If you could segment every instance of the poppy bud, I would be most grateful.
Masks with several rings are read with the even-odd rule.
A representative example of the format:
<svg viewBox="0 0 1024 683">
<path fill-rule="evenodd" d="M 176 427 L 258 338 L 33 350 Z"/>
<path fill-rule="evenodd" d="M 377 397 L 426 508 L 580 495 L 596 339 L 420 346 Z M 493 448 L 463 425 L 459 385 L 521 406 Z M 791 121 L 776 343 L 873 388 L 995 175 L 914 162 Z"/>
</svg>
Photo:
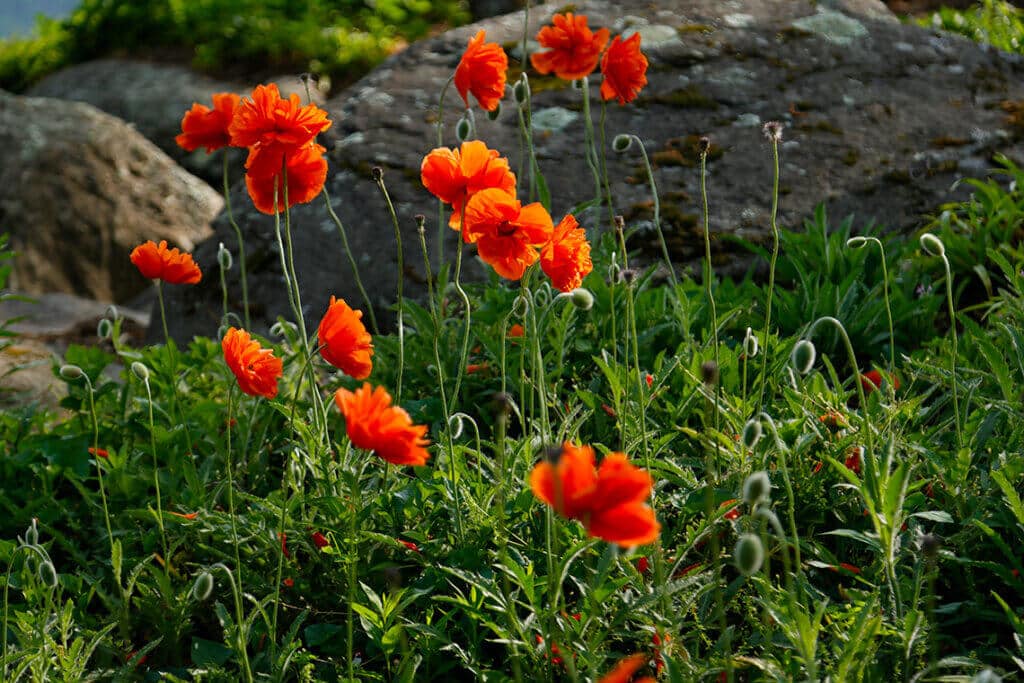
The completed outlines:
<svg viewBox="0 0 1024 683">
<path fill-rule="evenodd" d="M 112 320 L 117 320 L 121 317 L 119 311 L 115 305 L 111 304 L 107 308 L 104 315 Z"/>
<path fill-rule="evenodd" d="M 471 137 L 472 131 L 472 125 L 468 118 L 464 117 L 459 119 L 456 128 L 456 137 L 460 143 L 467 141 Z"/>
<path fill-rule="evenodd" d="M 231 252 L 225 248 L 224 243 L 219 243 L 217 257 L 218 263 L 222 271 L 226 271 L 231 269 L 233 264 L 233 260 Z"/>
<path fill-rule="evenodd" d="M 594 304 L 594 298 L 589 290 L 582 288 L 577 288 L 571 291 L 571 298 L 572 302 L 578 309 L 586 311 L 591 309 Z"/>
<path fill-rule="evenodd" d="M 740 536 L 733 552 L 734 561 L 741 574 L 748 577 L 754 574 L 760 569 L 764 559 L 764 552 L 763 545 L 759 536 L 747 533 Z"/>
<path fill-rule="evenodd" d="M 65 379 L 71 381 L 81 378 L 85 374 L 79 366 L 70 364 L 62 365 L 59 371 L 60 376 Z"/>
<path fill-rule="evenodd" d="M 612 147 L 615 152 L 622 153 L 626 151 L 631 147 L 633 140 L 633 136 L 628 134 L 620 134 L 615 136 L 612 143 Z"/>
<path fill-rule="evenodd" d="M 192 595 L 196 600 L 201 602 L 207 600 L 210 596 L 214 587 L 214 580 L 212 575 L 208 571 L 204 571 L 197 576 L 192 589 Z"/>
<path fill-rule="evenodd" d="M 26 530 L 24 544 L 28 546 L 34 546 L 38 545 L 39 535 L 38 537 L 37 520 L 33 517 L 30 527 Z"/>
<path fill-rule="evenodd" d="M 816 358 L 816 350 L 814 344 L 810 341 L 805 339 L 797 342 L 792 351 L 790 359 L 792 367 L 798 372 L 803 375 L 808 373 L 814 365 Z"/>
<path fill-rule="evenodd" d="M 701 371 L 702 381 L 709 386 L 713 386 L 717 384 L 719 377 L 719 369 L 717 364 L 712 360 L 704 362 L 701 366 Z"/>
<path fill-rule="evenodd" d="M 759 343 L 756 336 L 750 327 L 747 327 L 746 333 L 743 344 L 744 353 L 748 360 L 749 359 L 754 357 L 758 354 L 759 348 Z"/>
<path fill-rule="evenodd" d="M 464 427 L 463 415 L 458 413 L 451 416 L 448 422 L 449 427 L 453 429 L 451 436 L 452 439 L 457 439 L 461 437 Z"/>
<path fill-rule="evenodd" d="M 494 109 L 487 112 L 487 118 L 492 121 L 496 121 L 500 117 L 501 111 L 501 104 L 499 101 Z"/>
<path fill-rule="evenodd" d="M 743 487 L 743 498 L 745 503 L 752 507 L 762 502 L 767 502 L 770 498 L 771 484 L 768 474 L 762 470 L 751 474 L 745 481 Z"/>
<path fill-rule="evenodd" d="M 134 361 L 131 366 L 131 370 L 136 377 L 141 381 L 148 382 L 149 376 L 149 370 L 144 364 L 138 361 Z"/>
<path fill-rule="evenodd" d="M 531 93 L 527 75 L 523 73 L 520 78 L 520 79 L 513 87 L 513 95 L 515 102 L 519 105 L 524 105 L 529 99 Z"/>
<path fill-rule="evenodd" d="M 112 334 L 113 326 L 110 320 L 106 318 L 103 318 L 98 321 L 97 328 L 97 337 L 101 339 L 106 339 L 110 338 Z"/>
<path fill-rule="evenodd" d="M 613 218 L 614 226 L 616 231 L 620 232 L 624 231 L 625 225 L 625 221 L 623 215 L 615 215 Z"/>
<path fill-rule="evenodd" d="M 945 254 L 945 250 L 944 245 L 940 238 L 930 233 L 923 233 L 919 239 L 920 245 L 929 255 L 937 257 L 943 257 Z"/>
<path fill-rule="evenodd" d="M 756 445 L 762 436 L 763 432 L 762 426 L 760 420 L 754 419 L 750 419 L 745 425 L 742 432 L 742 442 L 747 449 L 753 449 Z"/>
<path fill-rule="evenodd" d="M 853 249 L 860 249 L 864 247 L 868 241 L 866 237 L 860 236 L 856 236 L 848 239 L 846 243 L 846 247 Z"/>
<path fill-rule="evenodd" d="M 48 559 L 39 565 L 38 572 L 38 577 L 42 583 L 51 588 L 55 588 L 58 583 L 58 576 L 54 566 Z"/>
</svg>

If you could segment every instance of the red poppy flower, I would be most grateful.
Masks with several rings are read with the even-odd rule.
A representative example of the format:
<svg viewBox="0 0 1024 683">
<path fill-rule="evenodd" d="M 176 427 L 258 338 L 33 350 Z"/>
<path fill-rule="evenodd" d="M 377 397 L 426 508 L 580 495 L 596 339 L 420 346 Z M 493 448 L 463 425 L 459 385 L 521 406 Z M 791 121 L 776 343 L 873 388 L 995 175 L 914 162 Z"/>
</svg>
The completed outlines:
<svg viewBox="0 0 1024 683">
<path fill-rule="evenodd" d="M 474 374 L 486 371 L 489 367 L 487 363 L 482 363 L 478 364 L 467 364 L 466 369 L 466 374 Z"/>
<path fill-rule="evenodd" d="M 858 446 L 854 446 L 847 451 L 847 456 L 844 463 L 847 469 L 851 470 L 856 474 L 860 474 L 861 470 L 862 456 L 863 449 Z"/>
<path fill-rule="evenodd" d="M 650 569 L 650 562 L 646 556 L 641 556 L 637 561 L 636 565 L 637 571 L 641 574 L 646 574 Z"/>
<path fill-rule="evenodd" d="M 466 224 L 463 231 L 465 242 L 476 242 L 480 258 L 493 267 L 499 275 L 511 280 L 519 280 L 528 267 L 539 259 L 538 250 L 549 241 L 553 230 L 552 220 L 546 209 L 538 202 L 524 206 L 511 194 L 500 189 L 487 189 L 474 194 L 467 203 L 465 212 Z"/>
<path fill-rule="evenodd" d="M 190 254 L 181 252 L 177 248 L 167 249 L 167 240 L 161 240 L 159 245 L 150 240 L 134 248 L 130 255 L 130 259 L 144 277 L 173 284 L 197 284 L 201 279 L 202 273 Z"/>
<path fill-rule="evenodd" d="M 284 586 L 288 588 L 292 588 L 294 585 L 294 580 L 291 578 L 285 578 L 282 582 Z"/>
<path fill-rule="evenodd" d="M 553 508 L 562 516 L 581 521 L 590 535 L 624 546 L 640 545 L 652 542 L 657 538 L 660 528 L 653 511 L 645 502 L 651 491 L 653 482 L 649 474 L 629 463 L 623 453 L 611 453 L 604 457 L 599 468 L 594 468 L 594 450 L 590 446 L 577 447 L 566 441 L 556 464 L 544 461 L 537 464 L 530 475 L 530 485 L 535 496 Z"/>
<path fill-rule="evenodd" d="M 557 77 L 566 80 L 581 79 L 593 72 L 608 41 L 610 34 L 606 27 L 594 32 L 589 29 L 587 15 L 575 15 L 570 12 L 565 14 L 555 14 L 552 20 L 552 25 L 541 28 L 537 35 L 537 40 L 547 51 L 532 53 L 530 61 L 534 68 L 541 74 L 548 74 L 554 72 Z"/>
<path fill-rule="evenodd" d="M 610 417 L 614 419 L 618 416 L 615 411 L 612 407 L 607 404 L 603 403 L 601 406 L 602 410 Z"/>
<path fill-rule="evenodd" d="M 372 372 L 372 362 L 371 357 L 374 353 L 371 337 L 361 320 L 363 313 L 348 306 L 346 302 L 332 296 L 328 309 L 321 321 L 318 330 L 318 342 L 321 347 L 321 356 L 329 363 L 357 380 L 365 379 Z"/>
<path fill-rule="evenodd" d="M 100 457 L 105 459 L 109 459 L 109 453 L 106 449 L 89 447 L 88 449 L 88 453 L 93 456 Z"/>
<path fill-rule="evenodd" d="M 649 62 L 640 50 L 641 34 L 635 33 L 623 42 L 620 36 L 616 36 L 602 58 L 601 70 L 604 77 L 601 87 L 601 95 L 604 100 L 616 99 L 623 105 L 634 100 L 640 91 L 647 83 L 646 72 Z"/>
<path fill-rule="evenodd" d="M 862 386 L 865 394 L 869 394 L 882 386 L 883 379 L 890 380 L 894 389 L 899 389 L 901 385 L 896 375 L 888 374 L 883 377 L 880 371 L 874 369 L 861 374 L 861 378 Z"/>
<path fill-rule="evenodd" d="M 649 373 L 645 373 L 645 382 L 648 388 L 652 387 L 654 380 L 654 376 Z"/>
<path fill-rule="evenodd" d="M 281 359 L 274 357 L 272 349 L 263 349 L 258 341 L 252 339 L 247 331 L 230 327 L 222 341 L 222 346 L 226 363 L 236 377 L 240 389 L 246 394 L 271 399 L 277 395 L 278 389 L 277 380 L 283 375 L 283 364 Z"/>
<path fill-rule="evenodd" d="M 283 554 L 286 558 L 290 558 L 290 553 L 287 547 L 287 534 L 281 532 L 280 537 L 281 550 Z"/>
<path fill-rule="evenodd" d="M 451 205 L 453 212 L 449 222 L 451 228 L 458 230 L 460 226 L 462 208 L 469 197 L 482 190 L 490 188 L 498 188 L 511 193 L 515 191 L 516 179 L 509 166 L 507 158 L 499 156 L 499 151 L 488 148 L 481 140 L 463 142 L 459 149 L 439 148 L 433 150 L 424 157 L 421 166 L 421 181 L 428 190 L 442 201 Z"/>
<path fill-rule="evenodd" d="M 584 230 L 580 228 L 574 216 L 569 214 L 554 228 L 551 239 L 543 248 L 541 254 L 541 268 L 551 279 L 554 286 L 562 292 L 569 292 L 581 286 L 583 278 L 593 270 L 593 264 L 590 257 L 591 248 Z"/>
<path fill-rule="evenodd" d="M 861 572 L 860 568 L 852 564 L 843 562 L 838 565 L 829 566 L 831 570 L 837 572 L 844 570 L 853 574 L 859 575 Z"/>
<path fill-rule="evenodd" d="M 430 442 L 424 438 L 428 427 L 414 425 L 406 411 L 400 407 L 391 405 L 391 396 L 383 387 L 371 388 L 370 384 L 366 383 L 353 393 L 341 388 L 335 393 L 335 400 L 345 418 L 347 434 L 352 444 L 359 448 L 373 451 L 384 460 L 397 465 L 424 465 L 430 457 L 426 449 Z"/>
<path fill-rule="evenodd" d="M 264 153 L 253 148 L 247 161 L 246 185 L 255 206 L 261 213 L 270 214 L 275 213 L 274 187 L 276 183 L 277 191 L 276 211 L 284 211 L 286 207 L 285 196 L 287 194 L 287 208 L 300 203 L 307 203 L 320 194 L 327 176 L 327 163 L 323 155 L 325 147 L 315 144 L 311 144 L 292 150 L 285 158 L 287 162 L 286 178 L 282 173 L 282 167 L 280 163 L 276 166 L 276 173 L 254 173 L 252 170 L 262 165 L 261 159 L 267 158 Z M 285 187 L 287 182 L 287 193 Z"/>
<path fill-rule="evenodd" d="M 637 653 L 621 660 L 616 664 L 614 668 L 602 677 L 598 683 L 629 683 L 632 679 L 633 675 L 643 667 L 647 662 L 648 656 L 642 653 Z M 654 683 L 655 679 L 650 677 L 643 677 L 634 681 L 634 683 Z"/>
<path fill-rule="evenodd" d="M 260 176 L 273 175 L 281 170 L 285 156 L 311 143 L 318 134 L 328 129 L 332 123 L 327 117 L 327 112 L 312 104 L 302 106 L 298 95 L 294 93 L 287 99 L 282 99 L 276 84 L 256 86 L 251 97 L 240 100 L 228 129 L 232 145 L 250 148 L 250 154 L 257 153 L 261 156 L 261 163 L 254 168 L 252 164 L 247 162 L 247 168 L 251 174 Z"/>
<path fill-rule="evenodd" d="M 320 532 L 319 531 L 311 533 L 311 539 L 314 544 L 318 549 L 322 549 L 330 545 L 329 540 Z"/>
<path fill-rule="evenodd" d="M 217 93 L 212 95 L 213 109 L 195 102 L 191 109 L 186 112 L 181 122 L 182 133 L 175 137 L 176 144 L 185 150 L 190 152 L 204 146 L 207 152 L 211 153 L 231 144 L 231 137 L 228 130 L 233 118 L 235 110 L 240 100 L 239 96 L 233 93 Z"/>
<path fill-rule="evenodd" d="M 169 511 L 169 514 L 173 515 L 180 518 L 190 521 L 194 520 L 198 517 L 198 512 L 186 513 L 180 513 L 172 511 Z"/>
<path fill-rule="evenodd" d="M 409 541 L 401 539 L 395 539 L 404 546 L 411 551 L 419 553 L 420 551 L 416 543 Z"/>
<path fill-rule="evenodd" d="M 656 632 L 652 636 L 652 643 L 653 645 L 652 652 L 657 674 L 660 674 L 665 665 L 662 656 L 662 645 L 667 646 L 671 639 L 670 635 L 666 633 L 663 637 Z"/>
<path fill-rule="evenodd" d="M 483 110 L 492 111 L 496 109 L 505 92 L 508 63 L 507 55 L 499 44 L 485 42 L 485 31 L 481 28 L 470 41 L 455 71 L 454 84 L 468 109 L 470 105 L 468 97 L 470 93 L 475 97 Z"/>
<path fill-rule="evenodd" d="M 521 324 L 513 324 L 509 329 L 507 334 L 508 338 L 522 338 L 525 334 L 525 330 Z"/>
<path fill-rule="evenodd" d="M 731 520 L 737 520 L 741 515 L 741 506 L 737 505 L 731 509 L 724 515 L 724 519 Z M 726 501 L 725 501 L 719 505 L 719 509 L 721 509 L 737 502 L 737 499 L 731 499 Z"/>
</svg>

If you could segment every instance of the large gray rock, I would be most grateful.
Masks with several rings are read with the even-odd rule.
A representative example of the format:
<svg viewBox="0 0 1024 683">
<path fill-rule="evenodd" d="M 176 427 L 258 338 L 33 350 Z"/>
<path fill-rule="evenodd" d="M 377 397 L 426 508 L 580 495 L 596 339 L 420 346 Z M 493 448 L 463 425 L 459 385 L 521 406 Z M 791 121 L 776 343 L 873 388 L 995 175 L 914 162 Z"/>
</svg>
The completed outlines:
<svg viewBox="0 0 1024 683">
<path fill-rule="evenodd" d="M 711 228 L 721 271 L 746 267 L 745 253 L 720 237 L 733 234 L 757 241 L 768 238 L 772 156 L 761 123 L 774 119 L 783 122 L 780 223 L 797 228 L 821 201 L 835 217 L 854 212 L 862 222 L 873 219 L 899 231 L 914 228 L 922 214 L 955 197 L 952 188 L 959 178 L 984 174 L 996 150 L 1020 157 L 1019 131 L 1012 130 L 998 104 L 1024 98 L 1022 59 L 952 36 L 900 23 L 878 0 L 696 0 L 661 2 L 579 2 L 576 11 L 590 15 L 591 26 L 640 31 L 650 60 L 649 85 L 633 105 L 607 107 L 608 141 L 617 133 L 640 134 L 655 165 L 668 243 L 679 264 L 700 258 L 702 251 L 698 178 L 694 148 L 698 136 L 709 135 L 715 144 L 709 171 Z M 419 182 L 421 157 L 434 146 L 438 94 L 452 73 L 470 36 L 480 28 L 515 55 L 523 32 L 522 12 L 470 25 L 412 46 L 327 103 L 334 125 L 328 185 L 335 208 L 347 225 L 355 255 L 378 310 L 393 301 L 397 257 L 390 219 L 369 170 L 382 166 L 405 237 L 406 292 L 422 291 L 423 272 L 413 215 L 426 214 L 432 251 L 436 233 L 436 203 Z M 533 102 L 538 160 L 551 188 L 555 218 L 593 195 L 591 175 L 584 160 L 580 92 L 554 79 L 534 77 Z M 307 317 L 315 324 L 332 293 L 362 306 L 335 231 L 321 200 L 292 211 L 297 265 Z M 233 200 L 250 247 L 250 261 L 262 263 L 252 277 L 256 316 L 263 325 L 280 314 L 291 318 L 274 243 L 272 218 L 256 214 L 240 185 Z M 637 232 L 632 244 L 648 262 L 658 259 L 650 199 L 636 147 L 623 155 L 608 154 L 615 208 Z M 183 337 L 216 330 L 220 296 L 212 279 L 208 285 L 175 293 L 175 333 Z M 510 157 L 514 170 L 521 163 L 515 109 L 509 97 L 499 119 L 492 123 L 477 111 L 478 136 Z M 217 235 L 199 248 L 200 259 L 209 263 L 219 242 L 236 243 L 223 216 L 216 223 Z M 454 126 L 461 113 L 453 90 L 445 108 L 444 144 L 455 145 Z M 529 36 L 550 19 L 555 6 L 544 5 L 531 10 Z M 595 231 L 608 230 L 607 210 L 592 211 L 580 221 Z M 457 239 L 446 233 L 449 264 Z M 590 85 L 595 100 L 600 75 Z M 481 273 L 470 258 L 469 274 Z"/>
<path fill-rule="evenodd" d="M 95 299 L 122 302 L 138 294 L 148 284 L 129 261 L 130 251 L 143 241 L 164 239 L 187 250 L 210 233 L 210 220 L 220 211 L 224 199 L 207 185 L 185 171 L 127 124 L 86 104 L 43 98 L 14 96 L 0 91 L 0 227 L 11 234 L 11 247 L 17 252 L 10 286 L 26 293 L 67 292 Z"/>
</svg>

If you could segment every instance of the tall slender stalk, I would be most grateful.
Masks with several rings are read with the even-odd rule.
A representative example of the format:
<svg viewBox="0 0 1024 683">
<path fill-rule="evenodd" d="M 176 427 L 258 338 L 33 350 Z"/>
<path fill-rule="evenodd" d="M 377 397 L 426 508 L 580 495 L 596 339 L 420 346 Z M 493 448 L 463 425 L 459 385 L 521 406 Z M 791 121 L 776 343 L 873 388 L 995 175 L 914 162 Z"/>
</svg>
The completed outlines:
<svg viewBox="0 0 1024 683">
<path fill-rule="evenodd" d="M 234 502 L 234 487 L 232 455 L 232 431 L 231 422 L 233 414 L 235 389 L 235 385 L 231 384 L 228 397 L 228 422 L 226 430 L 226 464 L 229 512 L 232 534 L 232 539 L 236 568 L 239 593 L 242 593 L 242 579 L 241 575 L 242 567 L 240 556 L 236 516 Z"/>
<path fill-rule="evenodd" d="M 446 231 L 447 223 L 444 218 L 444 212 L 445 202 L 439 198 L 438 201 L 438 229 L 436 249 L 436 260 L 439 273 L 444 263 L 444 239 Z M 436 126 L 436 145 L 439 148 L 444 146 L 443 141 L 444 121 L 443 117 L 444 107 L 444 102 L 447 92 L 454 81 L 454 72 L 446 82 L 441 91 L 438 102 L 438 110 Z M 429 260 L 428 259 L 427 272 L 430 273 Z"/>
<path fill-rule="evenodd" d="M 757 411 L 762 410 L 767 382 L 767 368 L 769 353 L 769 337 L 776 267 L 779 250 L 779 232 L 777 224 L 780 167 L 779 166 L 779 143 L 781 139 L 781 124 L 774 122 L 770 122 L 765 125 L 765 132 L 772 147 L 773 163 L 773 183 L 771 216 L 770 220 L 773 242 L 766 303 L 765 324 L 761 341 L 762 347 L 761 380 Z"/>
<path fill-rule="evenodd" d="M 395 403 L 399 404 L 401 400 L 404 360 L 404 321 L 403 298 L 404 264 L 404 257 L 401 234 L 397 215 L 383 179 L 383 170 L 375 166 L 373 173 L 376 182 L 384 198 L 393 222 L 397 248 L 397 330 L 399 345 L 397 376 L 397 383 Z"/>
<path fill-rule="evenodd" d="M 222 153 L 223 163 L 223 192 L 225 200 L 225 206 L 229 221 L 236 235 L 238 246 L 239 261 L 243 303 L 243 318 L 247 330 L 251 328 L 247 279 L 246 254 L 244 240 L 241 230 L 234 217 L 230 198 L 229 179 L 228 148 Z"/>
<path fill-rule="evenodd" d="M 585 76 L 579 81 L 582 98 L 582 112 L 584 119 L 585 134 L 584 147 L 587 164 L 591 171 L 595 185 L 595 201 L 600 201 L 602 194 L 602 182 L 599 170 L 598 156 L 596 148 L 596 141 L 590 107 L 589 86 L 589 78 Z"/>
<path fill-rule="evenodd" d="M 148 413 L 150 433 L 151 451 L 153 466 L 153 472 L 157 509 L 157 520 L 161 538 L 165 571 L 169 576 L 171 569 L 171 557 L 169 553 L 163 517 L 163 513 L 159 475 L 159 464 L 157 456 L 153 410 L 153 401 L 148 375 L 143 380 L 147 395 Z"/>
<path fill-rule="evenodd" d="M 602 98 L 601 105 L 601 112 L 599 126 L 601 152 L 599 156 L 601 176 L 604 188 L 605 198 L 608 208 L 610 225 L 614 226 L 614 217 L 615 213 L 614 208 L 607 165 L 607 143 L 606 132 L 607 102 Z"/>
<path fill-rule="evenodd" d="M 373 332 L 376 336 L 380 334 L 372 303 L 362 282 L 357 264 L 349 243 L 346 230 L 340 218 L 334 210 L 332 206 L 326 184 L 322 191 L 327 211 L 337 228 L 342 241 L 343 247 L 351 268 L 356 285 L 364 301 Z"/>
<path fill-rule="evenodd" d="M 449 413 L 454 412 L 458 397 L 468 358 L 472 311 L 469 298 L 460 282 L 464 243 L 461 230 L 460 233 L 454 275 L 454 286 L 462 300 L 465 311 L 465 318 L 459 363 L 456 371 L 454 388 L 450 398 Z M 464 225 L 465 219 L 465 203 L 462 204 L 460 225 Z"/>
<path fill-rule="evenodd" d="M 162 289 L 162 281 L 158 279 L 155 282 L 158 294 L 158 299 L 162 326 L 165 339 L 165 346 L 170 367 L 170 377 L 171 395 L 173 410 L 178 413 L 186 438 L 186 466 L 191 472 L 194 480 L 199 481 L 192 455 L 193 443 L 191 437 L 187 419 L 178 397 L 178 375 L 177 356 L 170 337 L 168 328 L 165 304 Z"/>
<path fill-rule="evenodd" d="M 660 246 L 673 287 L 673 293 L 678 287 L 678 281 L 668 249 L 660 219 L 660 199 L 652 167 L 643 142 L 637 135 L 628 136 L 638 145 L 641 155 L 645 171 L 647 175 L 653 203 L 653 218 Z M 703 183 L 705 173 L 702 160 L 701 178 Z M 707 217 L 705 206 L 705 222 Z"/>
</svg>

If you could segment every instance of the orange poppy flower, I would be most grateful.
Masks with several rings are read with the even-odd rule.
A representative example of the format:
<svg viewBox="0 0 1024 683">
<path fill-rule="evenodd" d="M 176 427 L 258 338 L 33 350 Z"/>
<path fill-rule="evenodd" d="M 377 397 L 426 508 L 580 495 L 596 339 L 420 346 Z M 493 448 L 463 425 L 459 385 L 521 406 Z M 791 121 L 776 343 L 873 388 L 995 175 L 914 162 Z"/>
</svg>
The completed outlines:
<svg viewBox="0 0 1024 683">
<path fill-rule="evenodd" d="M 328 309 L 321 321 L 318 330 L 318 344 L 323 347 L 320 354 L 329 363 L 354 378 L 359 380 L 367 378 L 373 369 L 371 357 L 374 353 L 370 335 L 361 320 L 363 313 L 348 306 L 346 302 L 332 296 Z"/>
<path fill-rule="evenodd" d="M 566 441 L 557 463 L 539 462 L 530 474 L 530 486 L 535 496 L 552 507 L 562 516 L 581 521 L 590 535 L 624 546 L 640 545 L 653 542 L 661 529 L 653 511 L 646 503 L 654 483 L 648 473 L 630 464 L 624 454 L 615 452 L 604 457 L 599 467 L 595 469 L 593 448 L 587 446 L 577 447 Z"/>
<path fill-rule="evenodd" d="M 459 149 L 439 148 L 433 150 L 424 157 L 421 167 L 421 179 L 423 184 L 431 193 L 452 206 L 453 212 L 448 225 L 454 229 L 459 230 L 463 204 L 475 193 L 487 188 L 497 188 L 514 193 L 516 178 L 509 166 L 507 158 L 499 156 L 499 151 L 488 148 L 481 140 L 463 142 Z"/>
<path fill-rule="evenodd" d="M 359 448 L 373 451 L 384 460 L 397 465 L 424 465 L 430 456 L 425 447 L 430 443 L 424 437 L 428 427 L 413 424 L 407 412 L 400 407 L 391 405 L 391 396 L 382 386 L 372 390 L 370 383 L 366 383 L 353 393 L 341 388 L 335 393 L 335 400 L 345 419 L 347 434 L 352 444 Z"/>
<path fill-rule="evenodd" d="M 601 87 L 601 95 L 604 100 L 616 99 L 623 105 L 634 100 L 640 91 L 647 83 L 646 71 L 648 66 L 648 60 L 640 50 L 641 37 L 639 33 L 635 33 L 623 42 L 620 36 L 616 36 L 602 58 L 601 70 L 604 77 Z"/>
<path fill-rule="evenodd" d="M 542 74 L 554 72 L 557 77 L 566 80 L 580 79 L 587 76 L 593 72 L 608 41 L 610 34 L 606 27 L 594 32 L 589 29 L 587 15 L 575 15 L 571 12 L 564 14 L 555 14 L 552 20 L 552 25 L 541 28 L 537 35 L 537 39 L 541 46 L 549 50 L 531 54 L 531 63 L 536 70 Z"/>
<path fill-rule="evenodd" d="M 181 123 L 182 133 L 175 137 L 176 144 L 185 150 L 191 152 L 202 146 L 209 153 L 230 145 L 231 138 L 228 129 L 233 119 L 234 112 L 240 100 L 239 96 L 233 93 L 217 93 L 212 95 L 213 109 L 195 102 L 191 109 L 185 113 Z"/>
<path fill-rule="evenodd" d="M 508 63 L 507 55 L 499 44 L 485 42 L 485 31 L 480 29 L 470 41 L 456 69 L 454 77 L 454 84 L 468 109 L 470 105 L 468 97 L 470 93 L 475 97 L 483 110 L 492 111 L 496 109 L 505 92 Z"/>
<path fill-rule="evenodd" d="M 198 512 L 186 513 L 181 513 L 172 511 L 168 511 L 168 513 L 177 517 L 190 521 L 194 520 L 198 517 Z"/>
<path fill-rule="evenodd" d="M 247 147 L 260 154 L 260 165 L 254 167 L 250 162 L 246 163 L 250 174 L 261 176 L 276 174 L 282 168 L 284 157 L 291 152 L 307 145 L 320 133 L 329 128 L 332 123 L 327 117 L 327 112 L 312 104 L 302 106 L 298 95 L 294 93 L 287 99 L 282 99 L 276 84 L 255 86 L 251 98 L 242 99 L 228 128 L 232 146 Z"/>
<path fill-rule="evenodd" d="M 642 653 L 637 653 L 619 661 L 614 668 L 602 677 L 598 683 L 628 683 L 632 680 L 632 676 L 644 666 L 648 662 L 648 657 Z M 644 677 L 636 680 L 634 683 L 654 683 L 655 679 L 650 677 Z"/>
<path fill-rule="evenodd" d="M 869 394 L 882 386 L 884 379 L 891 380 L 894 389 L 899 389 L 901 385 L 899 379 L 893 374 L 888 374 L 883 377 L 880 371 L 874 369 L 861 374 L 861 380 L 862 386 L 865 394 Z"/>
<path fill-rule="evenodd" d="M 90 447 L 87 449 L 89 454 L 106 459 L 109 459 L 109 453 L 106 449 Z"/>
<path fill-rule="evenodd" d="M 274 357 L 272 349 L 263 349 L 258 341 L 252 339 L 247 331 L 230 327 L 222 340 L 222 347 L 226 363 L 236 377 L 240 388 L 245 394 L 273 399 L 278 393 L 277 379 L 283 375 L 283 364 L 281 359 Z"/>
<path fill-rule="evenodd" d="M 499 275 L 511 280 L 519 280 L 527 267 L 539 260 L 538 250 L 550 240 L 553 229 L 551 217 L 541 204 L 537 202 L 524 206 L 512 194 L 497 188 L 482 190 L 473 195 L 466 204 L 463 238 L 467 242 L 475 242 L 481 259 L 493 267 Z"/>
<path fill-rule="evenodd" d="M 287 155 L 287 208 L 299 203 L 307 203 L 320 194 L 327 176 L 327 163 L 323 156 L 324 147 L 316 144 L 310 144 Z M 262 175 L 246 172 L 246 185 L 255 206 L 262 213 L 273 214 L 275 210 L 274 192 L 275 182 L 277 186 L 277 211 L 285 210 L 285 183 L 278 165 L 278 174 Z M 253 150 L 250 154 L 249 161 L 262 156 L 263 153 Z"/>
<path fill-rule="evenodd" d="M 514 339 L 517 338 L 521 338 L 525 335 L 525 331 L 522 325 L 517 323 L 510 327 L 507 333 L 508 338 Z"/>
<path fill-rule="evenodd" d="M 150 240 L 136 247 L 130 254 L 130 259 L 144 277 L 173 284 L 196 284 L 201 280 L 202 272 L 194 262 L 191 254 L 180 252 L 178 248 L 168 249 L 166 239 L 157 244 Z"/>
<path fill-rule="evenodd" d="M 554 286 L 562 292 L 569 292 L 581 286 L 583 278 L 593 270 L 593 264 L 590 257 L 591 248 L 583 229 L 579 227 L 574 215 L 569 214 L 555 227 L 551 239 L 541 252 L 541 268 L 551 279 Z"/>
</svg>

